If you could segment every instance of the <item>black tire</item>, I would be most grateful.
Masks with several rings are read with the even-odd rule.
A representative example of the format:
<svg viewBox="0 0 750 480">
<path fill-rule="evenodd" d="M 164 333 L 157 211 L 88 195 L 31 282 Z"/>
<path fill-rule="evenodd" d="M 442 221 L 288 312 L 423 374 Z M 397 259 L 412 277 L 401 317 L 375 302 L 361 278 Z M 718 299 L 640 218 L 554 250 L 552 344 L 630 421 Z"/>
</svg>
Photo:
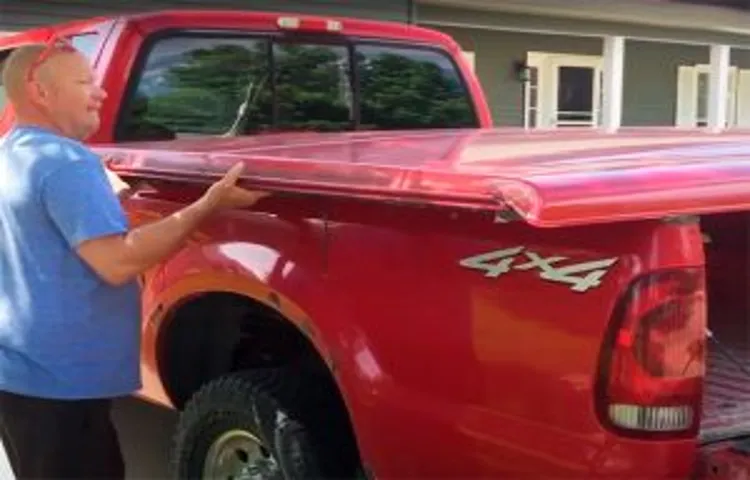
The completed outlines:
<svg viewBox="0 0 750 480">
<path fill-rule="evenodd" d="M 310 382 L 309 377 L 296 372 L 281 369 L 253 370 L 231 374 L 208 383 L 193 396 L 180 416 L 171 457 L 172 472 L 177 479 L 204 479 L 204 466 L 210 462 L 209 453 L 213 444 L 225 434 L 234 435 L 251 447 L 255 443 L 245 439 L 247 433 L 260 443 L 262 452 L 265 457 L 253 463 L 264 472 L 261 478 L 278 479 L 321 479 L 341 476 L 337 458 L 342 452 L 336 452 L 339 443 L 330 436 L 336 431 L 326 431 L 325 419 L 330 417 L 324 410 L 332 405 L 318 382 Z M 239 458 L 246 458 L 247 448 L 236 449 Z M 240 480 L 241 476 L 223 476 L 219 478 Z"/>
</svg>

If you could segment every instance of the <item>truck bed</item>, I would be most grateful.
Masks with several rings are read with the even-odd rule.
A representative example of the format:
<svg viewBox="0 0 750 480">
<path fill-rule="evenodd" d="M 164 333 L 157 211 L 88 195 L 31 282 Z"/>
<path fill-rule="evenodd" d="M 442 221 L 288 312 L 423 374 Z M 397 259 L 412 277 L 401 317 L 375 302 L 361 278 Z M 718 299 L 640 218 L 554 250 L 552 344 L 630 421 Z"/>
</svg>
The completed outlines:
<svg viewBox="0 0 750 480">
<path fill-rule="evenodd" d="M 722 354 L 722 350 L 709 341 L 706 367 L 706 381 L 704 393 L 704 401 L 703 416 L 701 424 L 701 441 L 709 441 L 738 432 L 750 432 L 750 376 L 742 371 L 734 362 Z M 723 348 L 739 361 L 750 371 L 750 353 L 747 349 L 727 344 L 725 340 L 720 339 Z"/>
</svg>

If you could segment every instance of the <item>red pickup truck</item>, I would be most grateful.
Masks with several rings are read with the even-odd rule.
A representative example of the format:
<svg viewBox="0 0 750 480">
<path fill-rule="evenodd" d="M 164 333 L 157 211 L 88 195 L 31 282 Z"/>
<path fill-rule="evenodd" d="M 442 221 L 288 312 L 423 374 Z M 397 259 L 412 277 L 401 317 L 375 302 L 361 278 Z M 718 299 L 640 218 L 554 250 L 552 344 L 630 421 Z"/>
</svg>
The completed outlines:
<svg viewBox="0 0 750 480">
<path fill-rule="evenodd" d="M 125 202 L 133 225 L 162 216 L 192 200 L 239 159 L 247 165 L 242 184 L 275 192 L 252 210 L 228 212 L 205 223 L 180 252 L 143 276 L 143 398 L 181 411 L 172 457 L 176 478 L 438 478 L 740 478 L 750 461 L 750 134 L 734 131 L 718 134 L 669 128 L 625 129 L 613 134 L 590 129 L 535 131 L 493 127 L 482 90 L 455 42 L 441 33 L 408 25 L 258 12 L 170 11 L 111 18 L 99 18 L 25 32 L 0 40 L 0 56 L 22 45 L 64 35 L 89 57 L 108 92 L 101 127 L 89 142 L 125 180 L 149 184 Z M 0 134 L 13 122 L 13 112 L 5 107 Z"/>
</svg>

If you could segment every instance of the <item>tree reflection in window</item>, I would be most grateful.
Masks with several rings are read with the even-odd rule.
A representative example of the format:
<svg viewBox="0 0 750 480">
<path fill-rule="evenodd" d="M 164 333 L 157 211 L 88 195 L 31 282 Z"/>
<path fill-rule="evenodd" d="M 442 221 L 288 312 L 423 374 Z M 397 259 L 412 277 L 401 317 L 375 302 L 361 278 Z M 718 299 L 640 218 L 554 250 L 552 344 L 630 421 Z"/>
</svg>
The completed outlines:
<svg viewBox="0 0 750 480">
<path fill-rule="evenodd" d="M 337 131 L 349 129 L 386 129 L 474 127 L 477 123 L 469 96 L 450 57 L 434 50 L 380 45 L 354 45 L 354 55 L 357 60 L 359 85 L 359 102 L 355 98 L 349 45 L 327 45 L 275 40 L 271 49 L 270 39 L 179 35 L 158 40 L 149 52 L 142 69 L 136 78 L 138 82 L 125 107 L 118 129 L 118 140 L 157 140 L 173 138 L 177 135 L 245 135 L 265 131 Z"/>
<path fill-rule="evenodd" d="M 406 48 L 389 46 L 363 45 L 357 47 L 357 60 L 361 85 L 361 128 L 402 129 L 414 128 L 463 127 L 476 126 L 476 120 L 471 103 L 454 65 L 447 56 L 427 49 Z"/>
<path fill-rule="evenodd" d="M 330 46 L 290 43 L 274 44 L 274 62 L 276 73 L 276 95 L 277 109 L 276 128 L 282 130 L 301 130 L 336 131 L 349 128 L 353 119 L 352 86 L 350 79 L 350 67 L 348 59 L 348 49 L 344 46 Z"/>
<path fill-rule="evenodd" d="M 124 120 L 122 136 L 126 139 L 164 138 L 177 134 L 226 134 L 242 125 L 247 129 L 262 128 L 271 124 L 271 99 L 268 86 L 269 78 L 267 42 L 260 40 L 223 38 L 173 37 L 158 42 L 151 52 L 143 69 L 137 89 L 129 104 Z"/>
</svg>

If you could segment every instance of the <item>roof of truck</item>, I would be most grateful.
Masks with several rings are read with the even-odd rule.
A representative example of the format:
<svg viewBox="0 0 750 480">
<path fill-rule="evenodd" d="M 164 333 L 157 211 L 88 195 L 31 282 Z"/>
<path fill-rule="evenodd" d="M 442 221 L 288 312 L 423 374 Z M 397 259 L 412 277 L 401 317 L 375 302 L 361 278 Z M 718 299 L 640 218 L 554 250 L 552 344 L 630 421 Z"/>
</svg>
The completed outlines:
<svg viewBox="0 0 750 480">
<path fill-rule="evenodd" d="M 94 17 L 34 28 L 0 38 L 0 46 L 15 43 L 21 38 L 43 39 L 55 33 L 79 30 L 91 30 L 104 24 L 115 22 L 133 22 L 146 31 L 162 28 L 224 28 L 263 31 L 272 31 L 293 30 L 305 32 L 337 34 L 356 36 L 408 40 L 453 47 L 457 46 L 451 37 L 438 31 L 410 24 L 388 21 L 363 19 L 348 17 L 301 14 L 292 12 L 219 9 L 185 9 L 173 10 L 165 9 Z M 281 26 L 279 19 L 286 19 L 286 26 Z M 294 20 L 298 20 L 298 27 L 293 29 Z"/>
</svg>

